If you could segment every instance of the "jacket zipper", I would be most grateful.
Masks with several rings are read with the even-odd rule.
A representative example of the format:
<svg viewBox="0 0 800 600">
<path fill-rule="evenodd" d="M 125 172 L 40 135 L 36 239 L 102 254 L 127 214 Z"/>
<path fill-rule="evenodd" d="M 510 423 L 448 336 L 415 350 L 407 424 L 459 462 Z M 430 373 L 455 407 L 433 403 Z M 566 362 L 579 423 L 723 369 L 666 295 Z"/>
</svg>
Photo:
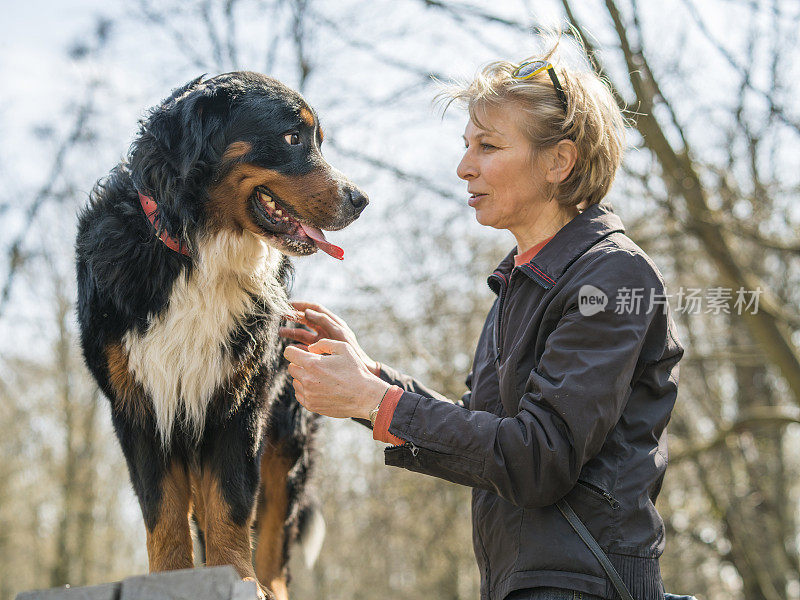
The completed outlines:
<svg viewBox="0 0 800 600">
<path fill-rule="evenodd" d="M 496 354 L 495 361 L 499 363 L 501 356 L 501 347 L 502 341 L 500 328 L 502 324 L 502 317 L 503 305 L 507 292 L 510 287 L 511 276 L 513 276 L 513 272 L 509 275 L 508 283 L 507 284 L 505 277 L 501 275 L 500 277 L 502 281 L 499 297 L 497 315 L 495 322 L 494 339 Z"/>
<path fill-rule="evenodd" d="M 613 509 L 618 509 L 620 506 L 619 502 L 609 493 L 604 490 L 598 486 L 580 480 L 579 479 L 577 483 L 581 485 L 587 489 L 595 494 L 600 496 L 606 500 Z"/>
<path fill-rule="evenodd" d="M 409 441 L 404 444 L 404 446 L 410 448 L 412 456 L 417 457 L 419 453 L 419 448 L 413 444 L 414 443 Z"/>
<path fill-rule="evenodd" d="M 389 447 L 388 450 L 391 450 L 399 448 L 409 448 L 413 457 L 417 457 L 419 453 L 419 448 L 413 444 L 413 442 L 408 441 L 400 445 L 394 445 Z"/>
</svg>

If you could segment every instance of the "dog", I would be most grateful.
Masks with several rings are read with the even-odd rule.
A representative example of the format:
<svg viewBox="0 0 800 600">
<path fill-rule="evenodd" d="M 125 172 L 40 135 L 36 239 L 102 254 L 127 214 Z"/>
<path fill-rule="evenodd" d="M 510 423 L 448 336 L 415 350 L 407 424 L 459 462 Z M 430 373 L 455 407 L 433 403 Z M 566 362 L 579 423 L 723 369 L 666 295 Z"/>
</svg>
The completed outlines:
<svg viewBox="0 0 800 600">
<path fill-rule="evenodd" d="M 287 599 L 289 546 L 319 521 L 303 492 L 311 462 L 315 418 L 297 404 L 287 373 L 278 327 L 292 310 L 287 298 L 292 272 L 289 256 L 306 256 L 320 249 L 340 259 L 342 250 L 327 241 L 321 230 L 340 230 L 356 219 L 368 203 L 367 195 L 323 159 L 320 149 L 324 136 L 315 111 L 301 95 L 272 78 L 252 72 L 233 72 L 206 79 L 202 76 L 177 89 L 140 121 L 140 130 L 125 159 L 96 184 L 79 219 L 76 249 L 80 338 L 86 364 L 110 403 L 111 417 L 143 515 L 150 571 L 191 568 L 194 564 L 191 518 L 197 524 L 207 566 L 232 564 L 242 578 L 256 579 L 265 598 Z"/>
</svg>

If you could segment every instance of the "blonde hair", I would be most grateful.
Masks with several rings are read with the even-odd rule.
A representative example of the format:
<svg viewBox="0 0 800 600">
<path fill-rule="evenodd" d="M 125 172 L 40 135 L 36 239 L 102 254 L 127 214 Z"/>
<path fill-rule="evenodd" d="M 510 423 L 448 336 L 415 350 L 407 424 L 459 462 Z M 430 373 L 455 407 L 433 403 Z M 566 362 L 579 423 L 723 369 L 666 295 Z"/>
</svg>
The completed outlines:
<svg viewBox="0 0 800 600">
<path fill-rule="evenodd" d="M 565 139 L 572 140 L 577 148 L 577 159 L 571 172 L 563 181 L 550 189 L 550 196 L 566 207 L 579 205 L 583 208 L 599 203 L 609 190 L 622 160 L 625 144 L 625 120 L 606 82 L 590 70 L 581 71 L 559 63 L 554 58 L 558 43 L 543 55 L 529 57 L 517 64 L 506 61 L 495 61 L 484 66 L 471 82 L 454 83 L 446 87 L 436 98 L 444 101 L 444 111 L 455 101 L 466 105 L 470 118 L 478 127 L 485 129 L 479 113 L 488 108 L 515 104 L 522 112 L 521 129 L 531 143 L 533 150 L 548 148 Z M 512 74 L 522 63 L 542 59 L 552 63 L 567 100 L 566 113 L 548 73 L 544 71 L 527 80 L 515 79 Z"/>
</svg>

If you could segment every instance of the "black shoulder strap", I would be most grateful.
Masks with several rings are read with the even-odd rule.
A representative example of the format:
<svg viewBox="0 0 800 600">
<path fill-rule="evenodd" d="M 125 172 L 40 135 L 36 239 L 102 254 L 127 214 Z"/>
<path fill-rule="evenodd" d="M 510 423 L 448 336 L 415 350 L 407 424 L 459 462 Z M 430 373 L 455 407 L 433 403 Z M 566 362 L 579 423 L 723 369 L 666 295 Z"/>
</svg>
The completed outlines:
<svg viewBox="0 0 800 600">
<path fill-rule="evenodd" d="M 626 587 L 620 576 L 602 549 L 589 531 L 567 502 L 564 499 L 557 501 L 556 506 L 575 531 L 581 538 L 600 563 L 616 590 L 622 600 L 633 600 L 632 596 Z"/>
</svg>

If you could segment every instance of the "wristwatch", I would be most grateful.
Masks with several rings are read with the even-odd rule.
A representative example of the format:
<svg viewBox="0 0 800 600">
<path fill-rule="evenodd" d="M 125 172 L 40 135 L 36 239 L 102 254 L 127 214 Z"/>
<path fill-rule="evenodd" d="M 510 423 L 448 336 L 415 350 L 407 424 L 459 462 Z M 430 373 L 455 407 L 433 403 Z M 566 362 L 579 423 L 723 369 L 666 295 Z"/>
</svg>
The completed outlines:
<svg viewBox="0 0 800 600">
<path fill-rule="evenodd" d="M 380 409 L 382 403 L 385 398 L 387 393 L 393 387 L 391 386 L 387 388 L 378 404 L 368 413 L 368 417 L 371 424 L 374 429 L 376 419 Z"/>
<path fill-rule="evenodd" d="M 382 405 L 383 397 L 376 407 L 371 410 L 368 415 L 369 420 L 373 428 L 374 428 L 376 419 L 380 409 L 381 403 Z"/>
</svg>

